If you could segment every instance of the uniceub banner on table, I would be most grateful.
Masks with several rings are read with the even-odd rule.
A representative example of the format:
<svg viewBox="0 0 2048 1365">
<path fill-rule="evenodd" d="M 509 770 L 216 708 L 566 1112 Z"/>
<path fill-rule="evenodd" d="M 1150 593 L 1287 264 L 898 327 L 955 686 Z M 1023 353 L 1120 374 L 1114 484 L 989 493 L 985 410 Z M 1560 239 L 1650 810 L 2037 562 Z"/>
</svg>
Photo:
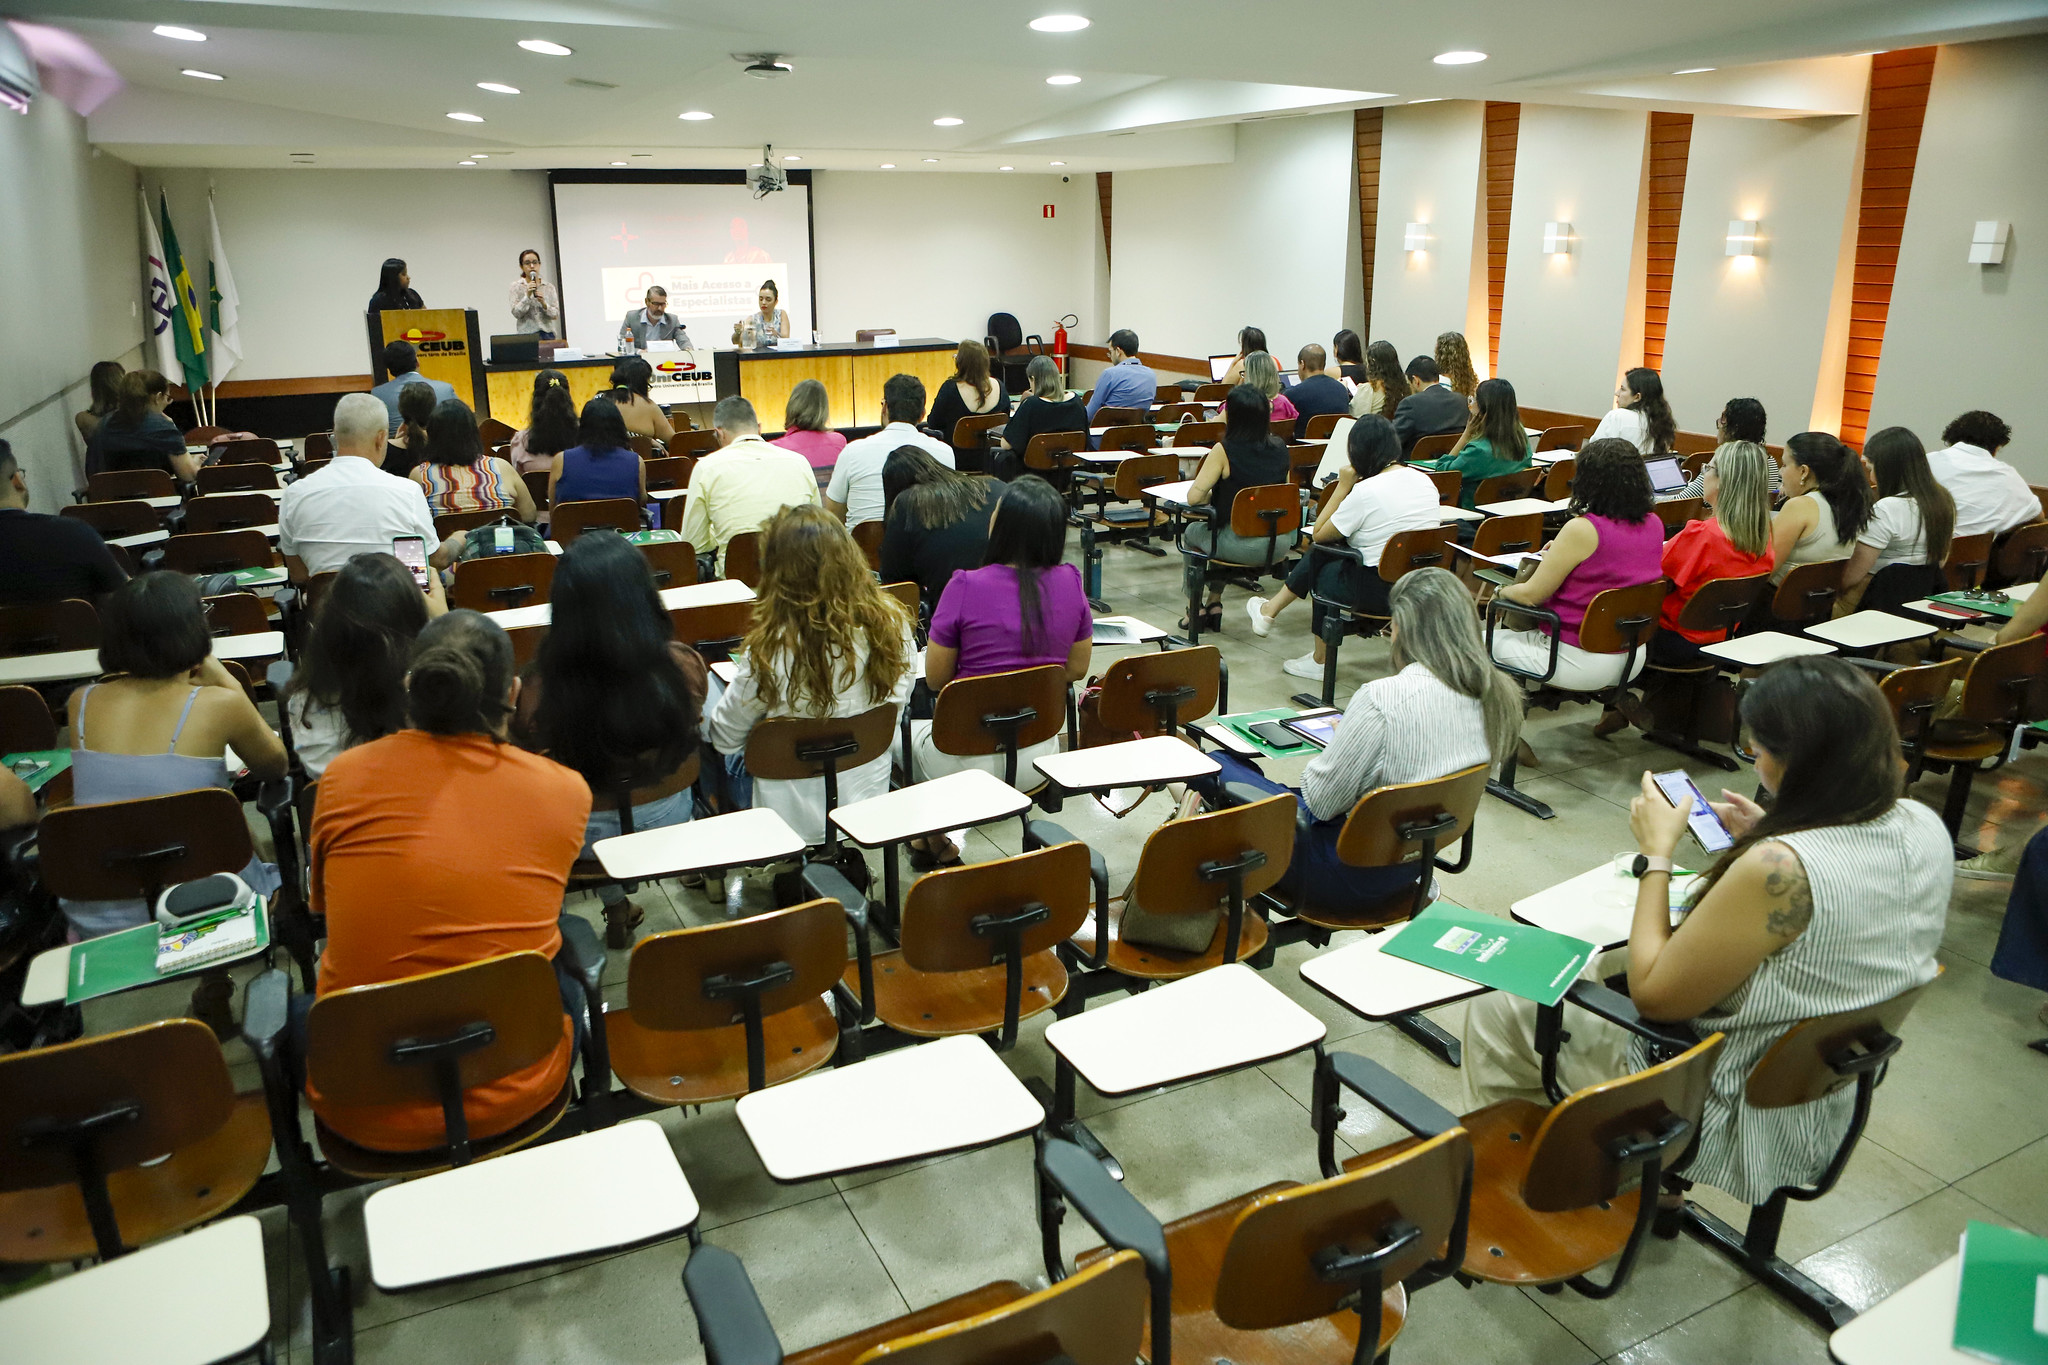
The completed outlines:
<svg viewBox="0 0 2048 1365">
<path fill-rule="evenodd" d="M 648 394 L 654 401 L 665 406 L 680 403 L 710 403 L 716 400 L 712 352 L 708 347 L 699 349 L 667 351 L 651 349 L 642 354 L 654 370 Z"/>
</svg>

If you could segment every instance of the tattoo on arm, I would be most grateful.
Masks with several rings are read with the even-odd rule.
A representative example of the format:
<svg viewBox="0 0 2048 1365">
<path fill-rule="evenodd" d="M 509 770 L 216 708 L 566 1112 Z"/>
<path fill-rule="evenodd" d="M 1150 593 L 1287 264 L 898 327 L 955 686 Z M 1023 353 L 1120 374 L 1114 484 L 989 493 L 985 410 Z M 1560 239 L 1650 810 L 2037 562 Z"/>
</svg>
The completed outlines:
<svg viewBox="0 0 2048 1365">
<path fill-rule="evenodd" d="M 1813 912 L 1812 891 L 1802 865 L 1796 855 L 1782 844 L 1766 843 L 1758 846 L 1759 855 L 1765 866 L 1765 891 L 1771 902 L 1767 910 L 1766 927 L 1772 935 L 1789 941 L 1804 932 L 1810 925 Z"/>
</svg>

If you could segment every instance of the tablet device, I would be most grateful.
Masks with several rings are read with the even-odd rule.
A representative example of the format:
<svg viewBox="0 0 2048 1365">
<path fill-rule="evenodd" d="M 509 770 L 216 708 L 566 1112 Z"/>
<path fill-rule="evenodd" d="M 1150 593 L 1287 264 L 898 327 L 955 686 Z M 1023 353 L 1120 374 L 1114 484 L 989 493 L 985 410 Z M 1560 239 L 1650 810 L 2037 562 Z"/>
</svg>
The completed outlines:
<svg viewBox="0 0 2048 1365">
<path fill-rule="evenodd" d="M 1285 728 L 1301 736 L 1319 749 L 1327 748 L 1332 741 L 1343 716 L 1334 710 L 1307 714 L 1280 722 Z"/>
<path fill-rule="evenodd" d="M 1661 497 L 1678 493 L 1686 483 L 1679 460 L 1673 457 L 1662 457 L 1645 460 L 1645 468 L 1649 475 L 1653 493 Z"/>
</svg>

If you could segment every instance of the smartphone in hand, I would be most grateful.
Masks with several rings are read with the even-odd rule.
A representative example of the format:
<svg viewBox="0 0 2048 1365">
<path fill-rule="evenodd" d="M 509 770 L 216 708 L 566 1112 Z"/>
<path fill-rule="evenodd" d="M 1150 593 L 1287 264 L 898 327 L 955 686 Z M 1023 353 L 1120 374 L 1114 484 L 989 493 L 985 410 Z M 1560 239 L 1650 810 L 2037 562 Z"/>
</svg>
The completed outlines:
<svg viewBox="0 0 2048 1365">
<path fill-rule="evenodd" d="M 1682 770 L 1671 770 L 1653 774 L 1653 779 L 1660 791 L 1673 806 L 1688 809 L 1688 828 L 1695 841 L 1705 853 L 1718 854 L 1732 846 L 1734 838 L 1687 773 Z"/>
<path fill-rule="evenodd" d="M 418 536 L 393 537 L 392 553 L 411 573 L 416 584 L 423 593 L 429 591 L 430 573 L 424 539 Z"/>
</svg>

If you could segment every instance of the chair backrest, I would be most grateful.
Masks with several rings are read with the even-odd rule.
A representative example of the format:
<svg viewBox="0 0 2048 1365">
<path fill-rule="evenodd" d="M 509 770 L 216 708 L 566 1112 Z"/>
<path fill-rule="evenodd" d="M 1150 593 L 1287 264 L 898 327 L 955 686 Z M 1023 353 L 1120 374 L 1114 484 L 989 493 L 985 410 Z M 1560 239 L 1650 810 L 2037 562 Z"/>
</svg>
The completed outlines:
<svg viewBox="0 0 2048 1365">
<path fill-rule="evenodd" d="M 1473 1156 L 1469 1135 L 1461 1126 L 1400 1149 L 1385 1159 L 1332 1179 L 1261 1194 L 1244 1206 L 1229 1234 L 1215 1286 L 1215 1314 L 1224 1325 L 1242 1331 L 1267 1331 L 1330 1316 L 1346 1309 L 1359 1288 L 1357 1280 L 1319 1275 L 1318 1257 L 1325 1252 L 1364 1253 L 1391 1241 L 1397 1224 L 1412 1224 L 1421 1234 L 1376 1267 L 1379 1286 L 1392 1287 L 1424 1267 L 1450 1240 L 1464 1205 Z M 1365 1315 L 1372 1330 L 1380 1327 L 1377 1305 Z"/>
<path fill-rule="evenodd" d="M 549 602 L 556 557 L 547 551 L 522 554 L 484 556 L 455 562 L 450 606 L 488 612 Z"/>
<path fill-rule="evenodd" d="M 1716 1032 L 1677 1057 L 1634 1074 L 1577 1091 L 1549 1110 L 1536 1134 L 1522 1188 L 1523 1202 L 1537 1212 L 1564 1212 L 1612 1199 L 1639 1167 L 1615 1160 L 1615 1144 L 1636 1135 L 1661 1135 L 1669 1139 L 1663 1153 L 1672 1156 L 1697 1129 L 1711 1081 L 1712 1065 L 1726 1037 Z"/>
<path fill-rule="evenodd" d="M 1543 518 L 1542 513 L 1524 513 L 1505 517 L 1489 517 L 1476 526 L 1471 547 L 1475 553 L 1495 555 L 1530 552 L 1536 549 L 1541 541 Z"/>
<path fill-rule="evenodd" d="M 1451 556 L 1450 546 L 1455 534 L 1454 527 L 1442 526 L 1437 528 L 1411 530 L 1398 533 L 1390 538 L 1383 550 L 1378 566 L 1379 577 L 1390 583 L 1419 568 L 1432 567 L 1447 567 Z"/>
<path fill-rule="evenodd" d="M 1296 419 L 1290 418 L 1274 418 L 1269 421 L 1269 431 L 1272 436 L 1284 441 L 1291 441 L 1294 437 Z"/>
<path fill-rule="evenodd" d="M 245 438 L 222 443 L 216 463 L 227 465 L 253 463 L 273 466 L 283 462 L 281 449 L 275 441 L 265 438 Z"/>
<path fill-rule="evenodd" d="M 329 455 L 302 461 L 298 467 L 298 477 L 303 478 L 311 475 L 331 464 L 333 456 Z M 544 496 L 544 486 L 545 480 L 543 477 L 543 499 L 539 505 L 545 505 Z"/>
<path fill-rule="evenodd" d="M 1545 428 L 1540 434 L 1535 447 L 1536 451 L 1547 451 L 1555 449 L 1566 449 L 1578 451 L 1589 433 L 1588 427 L 1577 425 L 1563 425 Z"/>
<path fill-rule="evenodd" d="M 1113 427 L 1137 423 L 1146 419 L 1149 415 L 1149 408 L 1142 410 L 1135 407 L 1123 406 L 1104 406 L 1097 410 L 1090 425 L 1101 427 Z"/>
<path fill-rule="evenodd" d="M 1230 528 L 1234 534 L 1246 538 L 1291 537 L 1302 525 L 1302 506 L 1300 489 L 1292 483 L 1279 483 L 1240 489 L 1232 502 Z"/>
<path fill-rule="evenodd" d="M 1550 501 L 1561 501 L 1570 497 L 1576 471 L 1576 459 L 1568 457 L 1552 462 L 1543 480 L 1541 496 Z"/>
<path fill-rule="evenodd" d="M 640 458 L 644 462 L 654 457 L 654 444 L 652 435 L 628 434 L 628 445 Z"/>
<path fill-rule="evenodd" d="M 229 530 L 172 535 L 164 543 L 163 568 L 178 572 L 197 574 L 228 572 L 239 569 L 273 567 L 274 558 L 269 541 L 261 531 L 254 529 Z"/>
<path fill-rule="evenodd" d="M 1681 429 L 1674 432 L 1672 446 L 1674 452 L 1686 456 L 1688 465 L 1692 458 L 1700 456 L 1710 456 L 1721 442 L 1717 434 L 1689 432 Z M 1697 472 L 1689 468 L 1688 474 Z"/>
<path fill-rule="evenodd" d="M 195 483 L 200 494 L 214 494 L 278 489 L 281 485 L 277 471 L 268 464 L 258 463 L 224 463 L 203 467 L 196 472 Z"/>
<path fill-rule="evenodd" d="M 646 486 L 650 491 L 683 488 L 688 487 L 695 463 L 693 457 L 678 455 L 669 455 L 645 460 L 644 468 Z"/>
<path fill-rule="evenodd" d="M 506 632 L 513 647 L 515 669 L 523 670 L 537 659 L 538 648 L 548 631 L 547 625 L 529 625 L 516 627 Z"/>
<path fill-rule="evenodd" d="M 816 755 L 830 751 L 833 768 L 842 773 L 887 754 L 893 740 L 897 706 L 883 703 L 852 717 L 818 718 L 779 717 L 760 720 L 749 734 L 744 756 L 748 770 L 753 777 L 775 780 L 808 780 L 824 773 L 827 759 Z"/>
<path fill-rule="evenodd" d="M 97 648 L 101 641 L 100 627 L 92 603 L 80 599 L 65 600 L 0 607 L 0 656 L 18 656 Z"/>
<path fill-rule="evenodd" d="M 551 508 L 549 521 L 550 537 L 565 546 L 586 530 L 596 527 L 609 527 L 628 533 L 641 530 L 641 513 L 639 504 L 631 497 L 587 500 L 560 504 Z"/>
<path fill-rule="evenodd" d="M 1014 747 L 1021 749 L 1056 736 L 1064 725 L 1068 688 L 1065 670 L 1060 664 L 954 679 L 941 690 L 934 705 L 931 738 L 938 751 L 959 757 L 1004 753 L 1014 735 Z M 1019 774 L 1019 780 L 1038 780 L 1031 774 Z"/>
<path fill-rule="evenodd" d="M 512 514 L 505 508 L 448 512 L 437 514 L 434 518 L 435 533 L 443 540 L 455 533 L 492 525 Z"/>
<path fill-rule="evenodd" d="M 1180 423 L 1184 417 L 1199 421 L 1205 417 L 1206 411 L 1204 405 L 1194 402 L 1165 401 L 1166 390 L 1161 390 L 1162 401 L 1153 411 L 1154 421 L 1160 423 Z"/>
<path fill-rule="evenodd" d="M 1455 470 L 1424 470 L 1425 475 L 1430 478 L 1437 490 L 1439 503 L 1443 505 L 1456 505 L 1459 501 L 1462 491 L 1462 474 Z"/>
<path fill-rule="evenodd" d="M 1726 631 L 1740 624 L 1771 589 L 1768 572 L 1752 576 L 1714 579 L 1700 586 L 1682 608 L 1678 621 L 1679 626 L 1686 630 Z"/>
<path fill-rule="evenodd" d="M 1325 440 L 1333 434 L 1339 421 L 1343 420 L 1349 414 L 1337 413 L 1321 413 L 1310 417 L 1304 430 L 1304 438 L 1311 440 Z"/>
<path fill-rule="evenodd" d="M 57 721 L 41 694 L 31 687 L 19 685 L 0 686 L 0 753 L 16 753 L 53 750 L 57 747 Z"/>
<path fill-rule="evenodd" d="M 59 515 L 82 521 L 91 526 L 105 539 L 110 539 L 146 534 L 163 529 L 157 510 L 140 500 L 119 501 L 72 503 L 59 509 Z"/>
<path fill-rule="evenodd" d="M 687 541 L 642 543 L 639 548 L 647 561 L 658 590 L 694 585 L 698 580 L 697 554 L 694 546 Z"/>
<path fill-rule="evenodd" d="M 1880 679 L 1879 690 L 1891 709 L 1903 746 L 1909 749 L 1919 746 L 1926 738 L 1937 711 L 1946 698 L 1963 665 L 1963 659 L 1949 658 L 1933 664 L 1897 669 Z"/>
<path fill-rule="evenodd" d="M 901 943 L 904 962 L 917 971 L 946 973 L 979 970 L 996 964 L 1003 944 L 997 935 L 976 932 L 974 920 L 983 916 L 1008 916 L 1033 903 L 1046 907 L 1046 917 L 1021 929 L 1020 949 L 1026 955 L 1047 951 L 1075 934 L 1090 911 L 1091 888 L 1088 847 L 1077 840 L 990 861 L 936 870 L 912 884 L 903 906 Z"/>
<path fill-rule="evenodd" d="M 2015 581 L 2036 582 L 2048 571 L 2048 522 L 2037 522 L 2021 526 L 2007 535 L 1996 549 L 1995 564 L 2001 577 Z"/>
<path fill-rule="evenodd" d="M 1097 447 L 1100 451 L 1140 451 L 1155 448 L 1157 434 L 1150 424 L 1130 424 L 1114 426 L 1105 431 L 1098 440 Z"/>
<path fill-rule="evenodd" d="M 485 418 L 478 422 L 478 432 L 480 440 L 486 447 L 503 445 L 511 442 L 517 433 L 515 428 L 500 420 L 493 418 Z"/>
<path fill-rule="evenodd" d="M 754 601 L 743 601 L 672 607 L 670 613 L 676 638 L 684 643 L 695 645 L 703 642 L 737 640 L 743 637 L 752 626 Z"/>
<path fill-rule="evenodd" d="M 758 588 L 761 576 L 760 547 L 762 535 L 758 531 L 735 534 L 725 546 L 724 577 L 742 582 L 751 588 Z"/>
<path fill-rule="evenodd" d="M 1000 355 L 1022 344 L 1023 336 L 1020 322 L 1014 315 L 1004 311 L 990 314 L 987 320 L 985 337 L 993 354 Z"/>
<path fill-rule="evenodd" d="M 1680 530 L 1686 523 L 1705 516 L 1705 503 L 1702 497 L 1671 498 L 1658 501 L 1654 506 L 1654 510 L 1665 526 L 1667 534 Z"/>
<path fill-rule="evenodd" d="M 184 503 L 184 525 L 187 533 L 195 534 L 256 528 L 277 524 L 280 504 L 266 494 L 259 492 L 203 494 Z"/>
<path fill-rule="evenodd" d="M 210 634 L 217 637 L 266 633 L 274 628 L 260 597 L 250 592 L 235 592 L 203 598 L 202 603 Z"/>
<path fill-rule="evenodd" d="M 1993 536 L 1987 532 L 1974 535 L 1953 537 L 1944 567 L 1950 590 L 1961 590 L 1974 587 L 1981 583 L 1991 558 Z"/>
<path fill-rule="evenodd" d="M 179 492 L 169 472 L 158 469 L 132 469 L 95 473 L 88 480 L 88 500 L 95 502 L 174 496 Z"/>
<path fill-rule="evenodd" d="M 78 900 L 108 900 L 140 897 L 151 901 L 163 887 L 219 873 L 240 873 L 253 854 L 251 839 L 239 802 L 228 789 L 205 788 L 160 796 L 49 810 L 39 827 L 41 870 L 45 885 L 56 895 Z"/>
<path fill-rule="evenodd" d="M 1294 846 L 1296 802 L 1292 795 L 1284 793 L 1255 802 L 1228 807 L 1161 824 L 1146 840 L 1130 889 L 1131 898 L 1151 913 L 1169 916 L 1219 910 L 1230 893 L 1226 879 L 1203 876 L 1205 865 L 1236 862 L 1252 853 L 1264 854 L 1265 863 L 1244 873 L 1243 895 L 1248 899 L 1270 888 L 1285 873 Z"/>
<path fill-rule="evenodd" d="M 1220 682 L 1220 651 L 1213 645 L 1125 655 L 1103 673 L 1097 699 L 1098 717 L 1104 727 L 1115 732 L 1132 732 L 1149 736 L 1175 733 L 1178 728 L 1209 714 L 1217 705 Z"/>
<path fill-rule="evenodd" d="M 1042 471 L 1069 467 L 1076 463 L 1074 454 L 1086 448 L 1087 434 L 1083 432 L 1041 432 L 1032 437 L 1023 453 L 1023 461 L 1027 469 Z"/>
<path fill-rule="evenodd" d="M 1663 601 L 1672 587 L 1669 581 L 1660 578 L 1650 582 L 1604 591 L 1595 595 L 1586 612 L 1580 628 L 1580 647 L 1588 653 L 1623 654 L 1641 647 L 1655 631 Z"/>
<path fill-rule="evenodd" d="M 957 448 L 980 450 L 985 443 L 982 433 L 1006 426 L 1011 414 L 999 412 L 967 415 L 957 419 L 949 442 Z"/>
<path fill-rule="evenodd" d="M 1960 710 L 1961 719 L 1980 725 L 2005 725 L 2035 720 L 2048 715 L 2048 658 L 2044 658 L 2044 636 L 2036 635 L 1985 650 L 1973 659 L 1964 678 Z"/>
<path fill-rule="evenodd" d="M 1163 453 L 1136 457 L 1119 463 L 1113 485 L 1116 497 L 1123 501 L 1136 501 L 1142 497 L 1145 489 L 1155 484 L 1173 482 L 1179 479 L 1179 458 L 1173 454 Z"/>
<path fill-rule="evenodd" d="M 1794 566 L 1780 582 L 1772 599 L 1771 613 L 1779 622 L 1798 628 L 1829 618 L 1839 592 L 1846 560 L 1825 560 Z"/>
<path fill-rule="evenodd" d="M 716 429 L 707 429 L 702 431 L 677 430 L 673 436 L 664 442 L 670 455 L 700 455 L 720 449 Z"/>
<path fill-rule="evenodd" d="M 1800 1021 L 1781 1036 L 1751 1069 L 1745 1088 L 1744 1101 L 1753 1108 L 1768 1109 L 1808 1104 L 1853 1083 L 1860 1071 L 1885 1064 L 1897 1049 L 1898 1031 L 1926 987 L 1915 986 L 1888 1000 L 1862 1008 Z"/>
<path fill-rule="evenodd" d="M 1419 439 L 1406 457 L 1408 460 L 1417 462 L 1435 459 L 1450 453 L 1455 446 L 1461 433 L 1452 432 L 1424 436 Z"/>
<path fill-rule="evenodd" d="M 1233 385 L 1223 382 L 1206 382 L 1197 386 L 1194 395 L 1194 401 L 1203 404 L 1212 404 L 1224 401 Z"/>
<path fill-rule="evenodd" d="M 1180 424 L 1175 430 L 1171 444 L 1175 448 L 1206 447 L 1214 446 L 1222 440 L 1226 424 L 1220 421 L 1197 421 Z"/>
<path fill-rule="evenodd" d="M 1480 480 L 1475 490 L 1475 505 L 1482 505 L 1529 497 L 1546 473 L 1541 467 L 1492 476 Z"/>
<path fill-rule="evenodd" d="M 1118 1251 L 1045 1288 L 986 1311 L 878 1345 L 857 1358 L 887 1365 L 988 1365 L 992 1362 L 1061 1360 L 1076 1365 L 1131 1365 L 1142 1344 L 1151 1295 L 1142 1260 L 1135 1251 Z"/>
<path fill-rule="evenodd" d="M 1488 765 L 1481 764 L 1434 779 L 1381 787 L 1367 792 L 1355 803 L 1338 835 L 1337 854 L 1347 864 L 1360 867 L 1393 867 L 1420 859 L 1425 837 L 1439 851 L 1463 836 L 1472 825 L 1488 777 Z"/>
<path fill-rule="evenodd" d="M 1681 462 L 1681 468 L 1688 480 L 1700 477 L 1707 464 L 1711 461 L 1714 448 L 1711 444 L 1708 448 L 1686 456 Z"/>
<path fill-rule="evenodd" d="M 643 938 L 633 948 L 628 971 L 628 995 L 635 1023 L 650 1029 L 673 1031 L 723 1029 L 733 1024 L 736 1010 L 731 999 L 714 997 L 706 988 L 712 978 L 736 974 L 753 975 L 777 962 L 794 969 L 791 978 L 760 992 L 761 1014 L 773 1015 L 818 999 L 839 977 L 846 962 L 844 909 L 832 900 L 817 900 L 739 920 L 664 932 Z"/>
<path fill-rule="evenodd" d="M 299 444 L 298 452 L 302 462 L 332 457 L 334 450 L 331 431 L 307 434 Z"/>
<path fill-rule="evenodd" d="M 215 425 L 202 425 L 188 430 L 183 434 L 186 445 L 208 445 L 215 437 L 225 434 L 230 428 Z"/>
<path fill-rule="evenodd" d="M 921 608 L 921 586 L 913 581 L 899 582 L 882 584 L 882 591 L 896 599 L 915 620 L 918 616 Z"/>
<path fill-rule="evenodd" d="M 861 550 L 871 570 L 879 573 L 881 547 L 887 524 L 881 520 L 869 520 L 855 525 L 851 530 L 854 541 Z"/>
<path fill-rule="evenodd" d="M 521 477 L 537 510 L 546 510 L 550 507 L 549 471 L 545 469 L 523 472 Z"/>
</svg>

